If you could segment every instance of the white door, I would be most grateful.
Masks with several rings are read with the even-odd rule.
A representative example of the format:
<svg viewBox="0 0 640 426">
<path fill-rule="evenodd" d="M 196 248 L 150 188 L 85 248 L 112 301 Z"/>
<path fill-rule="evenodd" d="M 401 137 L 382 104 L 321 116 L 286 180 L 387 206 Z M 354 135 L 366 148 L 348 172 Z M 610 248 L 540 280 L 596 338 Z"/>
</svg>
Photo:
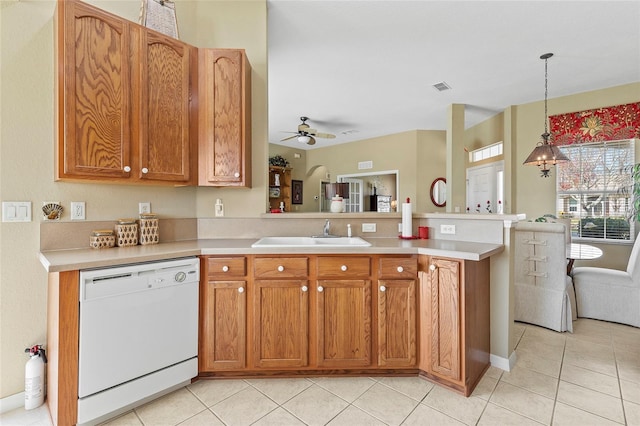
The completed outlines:
<svg viewBox="0 0 640 426">
<path fill-rule="evenodd" d="M 467 169 L 467 207 L 469 213 L 495 213 L 502 212 L 503 194 L 503 161 L 473 167 Z"/>
<path fill-rule="evenodd" d="M 364 212 L 363 193 L 364 183 L 363 179 L 345 178 L 339 180 L 342 182 L 349 183 L 349 198 L 344 198 L 345 208 L 345 212 Z"/>
</svg>

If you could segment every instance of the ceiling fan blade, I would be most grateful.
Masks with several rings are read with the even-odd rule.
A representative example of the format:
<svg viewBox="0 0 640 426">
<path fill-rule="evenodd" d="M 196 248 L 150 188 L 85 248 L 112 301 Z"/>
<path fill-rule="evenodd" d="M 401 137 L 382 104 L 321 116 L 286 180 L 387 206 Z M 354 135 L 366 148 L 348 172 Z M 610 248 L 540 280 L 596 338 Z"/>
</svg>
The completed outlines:
<svg viewBox="0 0 640 426">
<path fill-rule="evenodd" d="M 332 139 L 336 137 L 335 135 L 327 133 L 315 133 L 314 136 L 317 137 L 321 138 Z"/>
<path fill-rule="evenodd" d="M 299 125 L 298 126 L 298 131 L 309 131 L 310 126 L 308 124 L 304 123 Z"/>
<path fill-rule="evenodd" d="M 316 143 L 316 142 L 315 138 L 310 136 L 310 138 L 309 142 L 306 143 L 309 145 L 315 145 Z"/>
<path fill-rule="evenodd" d="M 281 139 L 281 141 L 285 141 L 295 138 L 299 137 L 297 133 L 293 135 L 285 138 L 283 139 Z"/>
</svg>

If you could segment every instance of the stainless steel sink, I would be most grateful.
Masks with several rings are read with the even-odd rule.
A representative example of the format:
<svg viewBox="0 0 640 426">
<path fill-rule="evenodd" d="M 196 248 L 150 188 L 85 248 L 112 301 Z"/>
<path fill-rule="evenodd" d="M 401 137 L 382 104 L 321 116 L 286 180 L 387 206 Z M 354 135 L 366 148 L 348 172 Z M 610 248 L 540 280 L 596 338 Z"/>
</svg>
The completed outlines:
<svg viewBox="0 0 640 426">
<path fill-rule="evenodd" d="M 329 238 L 319 237 L 264 237 L 252 244 L 252 248 L 265 248 L 310 247 L 335 247 L 368 247 L 372 244 L 358 237 L 333 237 Z"/>
</svg>

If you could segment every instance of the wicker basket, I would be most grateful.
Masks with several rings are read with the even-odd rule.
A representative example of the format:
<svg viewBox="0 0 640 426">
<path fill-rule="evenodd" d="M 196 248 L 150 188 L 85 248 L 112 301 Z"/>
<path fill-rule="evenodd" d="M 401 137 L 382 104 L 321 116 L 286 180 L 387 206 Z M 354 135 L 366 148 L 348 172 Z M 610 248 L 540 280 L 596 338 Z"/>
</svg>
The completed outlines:
<svg viewBox="0 0 640 426">
<path fill-rule="evenodd" d="M 139 241 L 141 245 L 155 244 L 159 243 L 159 222 L 157 216 L 154 214 L 141 214 L 139 221 Z"/>
<path fill-rule="evenodd" d="M 95 249 L 108 248 L 114 247 L 115 243 L 115 236 L 113 230 L 93 230 L 90 236 L 90 247 Z"/>
<path fill-rule="evenodd" d="M 128 246 L 133 246 L 138 244 L 138 225 L 134 219 L 120 219 L 115 227 L 117 236 L 117 245 L 121 247 Z"/>
</svg>

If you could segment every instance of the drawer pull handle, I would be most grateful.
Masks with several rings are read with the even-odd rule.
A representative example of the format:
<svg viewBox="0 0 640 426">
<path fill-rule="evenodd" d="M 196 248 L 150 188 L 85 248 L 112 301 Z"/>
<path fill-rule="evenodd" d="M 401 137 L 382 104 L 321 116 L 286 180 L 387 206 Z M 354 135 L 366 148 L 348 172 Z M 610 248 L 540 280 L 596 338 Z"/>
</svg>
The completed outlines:
<svg viewBox="0 0 640 426">
<path fill-rule="evenodd" d="M 340 269 L 344 272 L 345 270 L 346 272 L 348 268 L 347 265 L 342 265 Z"/>
<path fill-rule="evenodd" d="M 324 290 L 322 286 L 318 286 L 317 288 L 318 292 L 323 292 L 323 290 Z"/>
<path fill-rule="evenodd" d="M 225 264 L 222 268 L 223 273 L 224 272 L 228 272 L 229 271 L 229 267 L 226 265 Z"/>
<path fill-rule="evenodd" d="M 148 168 L 145 167 L 141 169 L 141 171 L 143 174 L 147 174 L 149 172 Z"/>
<path fill-rule="evenodd" d="M 430 271 L 434 271 L 436 270 L 436 266 L 435 264 L 431 264 L 429 267 Z"/>
<path fill-rule="evenodd" d="M 240 177 L 240 173 L 239 172 L 235 172 L 234 175 L 235 178 L 239 178 Z"/>
<path fill-rule="evenodd" d="M 127 172 L 127 173 L 131 171 L 131 167 L 129 166 L 124 166 L 123 170 L 125 171 L 123 172 Z"/>
<path fill-rule="evenodd" d="M 301 287 L 301 289 L 303 292 L 307 292 L 308 291 L 308 287 L 305 285 Z"/>
<path fill-rule="evenodd" d="M 397 272 L 402 273 L 404 270 L 405 269 L 401 266 L 398 266 L 397 268 Z"/>
<path fill-rule="evenodd" d="M 244 292 L 244 288 L 243 287 L 239 287 L 238 290 L 239 293 L 243 293 Z"/>
<path fill-rule="evenodd" d="M 285 268 L 283 267 L 285 266 L 279 265 L 277 268 L 277 269 L 279 272 L 283 272 Z"/>
<path fill-rule="evenodd" d="M 386 287 L 382 285 L 379 287 L 379 288 L 381 292 L 385 292 L 386 291 Z"/>
</svg>

